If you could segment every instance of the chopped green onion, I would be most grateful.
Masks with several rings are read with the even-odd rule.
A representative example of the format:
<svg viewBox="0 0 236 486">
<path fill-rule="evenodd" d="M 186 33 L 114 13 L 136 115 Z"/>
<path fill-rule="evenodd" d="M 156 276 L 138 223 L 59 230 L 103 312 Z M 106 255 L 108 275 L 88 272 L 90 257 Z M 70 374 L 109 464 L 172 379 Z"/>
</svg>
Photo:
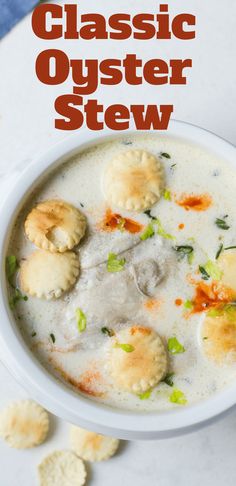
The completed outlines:
<svg viewBox="0 0 236 486">
<path fill-rule="evenodd" d="M 193 260 L 194 256 L 194 250 L 192 246 L 188 245 L 182 245 L 174 247 L 174 250 L 177 251 L 178 256 L 178 260 L 180 261 L 187 257 L 189 264 L 191 264 Z"/>
<path fill-rule="evenodd" d="M 222 315 L 222 309 L 217 308 L 213 308 L 211 309 L 207 312 L 207 316 L 210 317 L 218 317 Z"/>
<path fill-rule="evenodd" d="M 167 153 L 161 153 L 161 157 L 168 158 L 166 159 L 171 159 L 171 156 Z"/>
<path fill-rule="evenodd" d="M 35 332 L 32 332 L 31 336 L 34 337 L 38 334 L 34 331 Z"/>
<path fill-rule="evenodd" d="M 102 333 L 109 336 L 110 337 L 114 336 L 115 334 L 115 332 L 111 329 L 106 327 L 102 327 L 101 330 Z"/>
<path fill-rule="evenodd" d="M 158 218 L 153 221 L 158 226 L 157 233 L 158 235 L 164 237 L 162 238 L 174 240 L 175 238 L 171 235 L 165 232 L 165 231 L 159 219 Z"/>
<path fill-rule="evenodd" d="M 226 250 L 236 249 L 236 246 L 230 246 L 223 249 L 225 250 L 228 251 Z"/>
<path fill-rule="evenodd" d="M 222 252 L 224 248 L 223 244 L 221 243 L 217 252 L 216 255 L 215 259 L 217 260 Z"/>
<path fill-rule="evenodd" d="M 148 216 L 150 219 L 155 219 L 153 220 L 157 219 L 155 217 L 151 215 L 151 210 L 147 210 L 143 212 L 145 213 L 144 214 Z"/>
<path fill-rule="evenodd" d="M 81 309 L 77 307 L 76 312 L 77 325 L 79 332 L 84 332 L 86 328 L 87 323 L 87 319 L 85 315 Z"/>
<path fill-rule="evenodd" d="M 8 281 L 12 286 L 12 279 L 19 266 L 17 261 L 16 256 L 12 255 L 6 257 L 6 273 Z"/>
<path fill-rule="evenodd" d="M 186 300 L 184 304 L 185 309 L 192 309 L 193 308 L 193 304 L 192 301 L 188 300 Z"/>
<path fill-rule="evenodd" d="M 174 373 L 171 373 L 167 374 L 165 378 L 161 381 L 167 384 L 167 385 L 171 387 L 175 384 L 174 383 L 172 379 L 174 375 Z"/>
<path fill-rule="evenodd" d="M 125 259 L 118 259 L 116 254 L 112 253 L 109 253 L 108 257 L 107 266 L 107 271 L 111 273 L 119 272 L 122 271 L 125 265 L 126 261 Z"/>
<path fill-rule="evenodd" d="M 145 400 L 150 398 L 152 391 L 152 389 L 151 389 L 147 390 L 147 391 L 143 393 L 138 395 L 140 399 L 141 400 Z"/>
<path fill-rule="evenodd" d="M 204 269 L 207 275 L 209 276 L 214 280 L 220 280 L 220 279 L 222 276 L 222 271 L 221 271 L 216 263 L 210 260 L 202 267 L 202 271 Z"/>
<path fill-rule="evenodd" d="M 165 189 L 164 194 L 163 196 L 165 200 L 171 201 L 171 191 L 169 189 Z"/>
<path fill-rule="evenodd" d="M 56 340 L 55 337 L 56 336 L 52 333 L 51 332 L 50 337 L 53 343 L 54 344 Z"/>
<path fill-rule="evenodd" d="M 172 337 L 168 339 L 168 351 L 172 354 L 178 354 L 186 352 L 184 346 L 180 343 L 176 337 Z"/>
<path fill-rule="evenodd" d="M 216 217 L 215 223 L 217 226 L 219 228 L 223 230 L 228 230 L 230 227 L 225 220 L 226 216 L 225 215 L 223 219 L 217 218 Z"/>
<path fill-rule="evenodd" d="M 192 252 L 187 255 L 187 259 L 190 266 L 193 262 L 194 260 L 194 252 Z"/>
<path fill-rule="evenodd" d="M 18 302 L 22 300 L 27 301 L 28 299 L 28 297 L 23 295 L 20 291 L 19 289 L 14 289 L 14 292 L 12 296 L 9 300 L 9 305 L 11 309 L 12 310 L 13 310 Z"/>
<path fill-rule="evenodd" d="M 199 270 L 202 275 L 202 279 L 205 280 L 206 280 L 210 279 L 210 275 L 208 274 L 206 270 L 203 266 L 199 266 Z"/>
<path fill-rule="evenodd" d="M 170 402 L 175 403 L 179 405 L 185 405 L 187 402 L 187 400 L 184 393 L 181 391 L 177 389 L 174 389 L 172 393 L 169 398 Z"/>
<path fill-rule="evenodd" d="M 133 348 L 135 347 L 129 344 L 117 343 L 115 345 L 116 348 L 119 348 L 128 353 L 133 352 L 135 348 Z"/>
<path fill-rule="evenodd" d="M 153 225 L 153 223 L 150 223 L 146 228 L 142 234 L 141 233 L 140 239 L 143 241 L 147 240 L 149 238 L 153 237 L 155 235 L 155 231 Z"/>
<path fill-rule="evenodd" d="M 207 312 L 207 316 L 210 317 L 219 317 L 225 315 L 226 315 L 229 320 L 231 320 L 235 321 L 236 315 L 236 303 L 231 303 L 233 304 L 224 304 L 218 307 L 211 309 Z"/>
</svg>

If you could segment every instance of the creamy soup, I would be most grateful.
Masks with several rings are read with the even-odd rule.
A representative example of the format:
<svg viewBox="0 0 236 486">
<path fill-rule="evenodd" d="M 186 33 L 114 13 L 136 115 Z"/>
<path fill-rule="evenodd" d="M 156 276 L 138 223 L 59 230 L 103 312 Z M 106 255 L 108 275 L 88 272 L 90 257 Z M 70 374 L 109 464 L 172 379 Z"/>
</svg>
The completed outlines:
<svg viewBox="0 0 236 486">
<path fill-rule="evenodd" d="M 51 373 L 81 394 L 107 405 L 124 409 L 146 411 L 160 411 L 179 406 L 187 406 L 204 399 L 231 383 L 236 377 L 235 355 L 236 351 L 236 321 L 234 311 L 236 280 L 229 271 L 236 263 L 233 247 L 236 243 L 236 172 L 230 164 L 198 146 L 175 138 L 136 134 L 119 138 L 94 147 L 78 154 L 47 176 L 24 206 L 16 221 L 9 246 L 8 255 L 15 256 L 20 266 L 36 248 L 25 235 L 24 222 L 30 210 L 41 201 L 60 199 L 79 208 L 87 220 L 86 234 L 74 249 L 80 260 L 80 274 L 73 288 L 56 299 L 46 300 L 28 295 L 28 300 L 12 299 L 14 290 L 9 285 L 9 298 L 19 327 L 32 351 Z M 166 372 L 159 383 L 142 393 L 134 393 L 119 386 L 109 371 L 110 348 L 117 346 L 115 339 L 121 330 L 131 326 L 142 326 L 157 332 L 165 348 L 168 361 Z M 164 175 L 161 198 L 147 210 L 138 212 L 119 209 L 104 198 L 104 172 L 110 161 L 120 154 L 134 149 L 147 151 L 160 161 Z M 119 352 L 132 356 L 132 347 L 126 342 Z M 18 272 L 15 273 L 13 286 L 20 286 Z M 109 262 L 113 265 L 114 260 L 118 267 L 108 272 Z M 144 347 L 144 364 L 149 351 Z"/>
</svg>

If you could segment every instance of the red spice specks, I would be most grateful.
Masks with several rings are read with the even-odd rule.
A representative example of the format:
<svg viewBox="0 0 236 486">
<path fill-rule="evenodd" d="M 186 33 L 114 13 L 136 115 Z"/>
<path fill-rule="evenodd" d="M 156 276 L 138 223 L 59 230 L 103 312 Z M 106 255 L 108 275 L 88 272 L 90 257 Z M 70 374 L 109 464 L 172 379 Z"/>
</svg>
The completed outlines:
<svg viewBox="0 0 236 486">
<path fill-rule="evenodd" d="M 224 286 L 218 282 L 213 282 L 209 285 L 203 282 L 198 282 L 196 286 L 195 296 L 192 300 L 193 305 L 193 309 L 190 313 L 196 313 L 208 310 L 211 308 L 223 303 L 227 303 L 232 301 L 232 291 Z"/>
</svg>

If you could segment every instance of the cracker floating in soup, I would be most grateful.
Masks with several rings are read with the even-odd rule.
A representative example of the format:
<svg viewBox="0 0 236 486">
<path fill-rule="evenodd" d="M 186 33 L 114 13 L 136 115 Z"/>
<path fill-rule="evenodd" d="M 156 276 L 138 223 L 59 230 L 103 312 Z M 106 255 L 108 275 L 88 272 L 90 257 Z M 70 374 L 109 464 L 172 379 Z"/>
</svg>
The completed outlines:
<svg viewBox="0 0 236 486">
<path fill-rule="evenodd" d="M 202 328 L 203 349 L 207 356 L 211 359 L 224 364 L 236 361 L 236 304 L 226 304 L 212 309 L 207 315 L 204 321 Z"/>
<path fill-rule="evenodd" d="M 109 163 L 106 169 L 104 177 L 104 191 L 107 201 L 111 204 L 120 208 L 129 210 L 140 211 L 150 208 L 160 199 L 163 186 L 163 170 L 160 161 L 152 154 L 143 150 L 131 150 L 119 154 Z"/>
<path fill-rule="evenodd" d="M 150 329 L 142 326 L 132 326 L 134 327 L 124 329 L 119 332 L 112 341 L 109 351 L 109 370 L 114 381 L 114 385 L 122 389 L 135 393 L 141 393 L 145 392 L 159 383 L 167 372 L 167 355 L 163 344 L 158 334 Z"/>
<path fill-rule="evenodd" d="M 74 246 L 78 244 L 85 233 L 86 225 L 86 220 L 81 211 L 64 201 L 58 200 L 50 200 L 39 203 L 28 215 L 25 222 L 25 231 L 28 238 L 39 248 L 53 252 L 63 252 L 67 250 L 71 250 Z"/>
<path fill-rule="evenodd" d="M 233 294 L 232 298 L 236 299 L 236 251 L 234 250 L 227 250 L 222 252 L 218 259 L 218 265 L 222 272 L 222 275 L 221 280 L 224 285 L 231 290 Z"/>
<path fill-rule="evenodd" d="M 49 300 L 55 298 L 59 298 L 62 294 L 73 286 L 79 274 L 79 261 L 77 256 L 72 252 L 56 253 L 52 253 L 41 250 L 37 250 L 30 255 L 22 264 L 20 270 L 20 285 L 22 290 L 32 296 Z"/>
</svg>

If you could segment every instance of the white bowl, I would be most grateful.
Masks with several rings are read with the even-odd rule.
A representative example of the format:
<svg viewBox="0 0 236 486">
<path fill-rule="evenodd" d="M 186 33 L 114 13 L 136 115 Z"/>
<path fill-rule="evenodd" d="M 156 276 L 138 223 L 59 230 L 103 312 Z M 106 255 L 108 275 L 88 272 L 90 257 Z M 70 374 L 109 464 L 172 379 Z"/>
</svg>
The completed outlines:
<svg viewBox="0 0 236 486">
<path fill-rule="evenodd" d="M 217 417 L 221 416 L 234 406 L 236 402 L 236 382 L 209 398 L 191 406 L 176 408 L 170 411 L 161 413 L 136 413 L 108 407 L 97 403 L 77 394 L 49 374 L 31 353 L 24 341 L 9 309 L 6 286 L 5 265 L 5 259 L 10 232 L 15 216 L 35 185 L 37 185 L 49 168 L 55 167 L 72 155 L 94 144 L 101 143 L 109 138 L 120 137 L 122 133 L 107 131 L 102 133 L 85 131 L 74 135 L 54 147 L 45 155 L 25 169 L 19 177 L 0 210 L 1 231 L 0 238 L 1 259 L 2 263 L 1 276 L 0 308 L 1 312 L 0 343 L 5 365 L 27 391 L 31 397 L 40 403 L 51 412 L 67 421 L 95 431 L 125 439 L 151 439 L 164 438 L 185 433 L 209 423 Z M 171 121 L 168 132 L 157 132 L 163 136 L 181 138 L 198 144 L 234 164 L 236 169 L 236 148 L 227 142 L 213 134 L 197 127 L 181 122 Z M 130 129 L 125 135 L 135 130 Z"/>
</svg>

